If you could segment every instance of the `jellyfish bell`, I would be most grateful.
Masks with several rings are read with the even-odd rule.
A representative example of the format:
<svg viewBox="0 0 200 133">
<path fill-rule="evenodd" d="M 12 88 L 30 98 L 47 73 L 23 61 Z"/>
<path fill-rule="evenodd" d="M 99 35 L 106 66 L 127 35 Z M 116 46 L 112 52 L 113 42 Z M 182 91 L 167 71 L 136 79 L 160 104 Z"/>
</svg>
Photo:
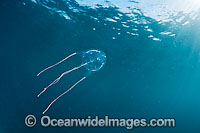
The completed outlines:
<svg viewBox="0 0 200 133">
<path fill-rule="evenodd" d="M 85 69 L 90 72 L 94 72 L 98 71 L 105 65 L 106 61 L 106 55 L 103 51 L 97 50 L 92 49 L 82 53 L 82 64 L 83 64 L 87 63 L 88 64 L 84 66 Z"/>
</svg>

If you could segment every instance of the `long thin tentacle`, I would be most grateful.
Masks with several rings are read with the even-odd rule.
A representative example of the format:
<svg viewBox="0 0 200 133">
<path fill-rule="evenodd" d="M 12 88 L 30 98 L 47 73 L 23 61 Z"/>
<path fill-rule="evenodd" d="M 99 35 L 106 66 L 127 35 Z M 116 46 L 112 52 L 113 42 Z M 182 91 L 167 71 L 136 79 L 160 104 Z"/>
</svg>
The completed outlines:
<svg viewBox="0 0 200 133">
<path fill-rule="evenodd" d="M 58 83 L 60 79 L 65 75 L 69 73 L 82 67 L 86 65 L 88 63 L 84 63 L 86 64 L 83 64 L 77 67 L 74 67 L 74 68 L 63 73 L 55 80 L 41 91 L 37 96 L 37 97 L 41 97 L 39 96 L 41 95 L 51 86 L 57 83 L 57 81 Z"/>
<path fill-rule="evenodd" d="M 87 78 L 85 77 L 84 77 L 81 79 L 72 86 L 66 91 L 60 95 L 50 103 L 46 109 L 44 110 L 43 114 L 45 114 L 53 104 L 54 103 L 60 98 L 71 90 L 78 84 L 85 79 Z"/>
<path fill-rule="evenodd" d="M 77 54 L 78 53 L 74 53 L 68 56 L 62 60 L 53 65 L 50 66 L 41 71 L 37 74 L 37 76 L 41 76 L 39 75 L 41 74 L 47 70 L 63 62 L 73 56 Z"/>
</svg>

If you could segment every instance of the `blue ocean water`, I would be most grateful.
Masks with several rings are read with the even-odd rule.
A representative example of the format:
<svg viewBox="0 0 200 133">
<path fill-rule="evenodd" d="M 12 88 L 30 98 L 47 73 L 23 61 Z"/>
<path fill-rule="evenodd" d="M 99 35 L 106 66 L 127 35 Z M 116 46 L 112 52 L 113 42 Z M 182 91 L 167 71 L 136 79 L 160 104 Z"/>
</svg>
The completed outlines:
<svg viewBox="0 0 200 133">
<path fill-rule="evenodd" d="M 0 55 L 1 59 L 0 102 L 0 133 L 47 132 L 108 132 L 119 133 L 124 132 L 147 133 L 199 133 L 200 131 L 200 99 L 199 95 L 200 91 L 200 30 L 199 26 L 200 18 L 199 13 L 200 2 L 193 0 L 174 1 L 170 0 L 151 0 L 147 1 L 117 0 L 96 1 L 80 0 L 21 0 L 17 1 L 0 1 L 1 30 L 0 35 L 1 50 Z M 99 128 L 67 128 L 51 127 L 45 128 L 38 124 L 32 128 L 28 128 L 24 123 L 25 117 L 29 114 L 34 114 L 38 120 L 41 117 L 44 110 L 51 101 L 83 77 L 88 72 L 84 69 L 80 69 L 63 77 L 60 82 L 50 88 L 39 98 L 36 97 L 42 89 L 56 78 L 63 72 L 81 64 L 81 59 L 78 57 L 71 58 L 62 64 L 50 70 L 39 77 L 36 76 L 42 69 L 57 62 L 73 52 L 91 49 L 99 49 L 105 52 L 107 56 L 107 61 L 105 67 L 101 70 L 91 75 L 66 95 L 59 99 L 50 109 L 46 115 L 55 118 L 87 118 L 87 115 L 103 117 L 107 115 L 114 118 L 176 118 L 176 127 L 172 128 L 161 128 L 157 127 L 153 128 L 135 128 L 131 131 L 124 128 L 109 128 L 105 127 Z"/>
</svg>

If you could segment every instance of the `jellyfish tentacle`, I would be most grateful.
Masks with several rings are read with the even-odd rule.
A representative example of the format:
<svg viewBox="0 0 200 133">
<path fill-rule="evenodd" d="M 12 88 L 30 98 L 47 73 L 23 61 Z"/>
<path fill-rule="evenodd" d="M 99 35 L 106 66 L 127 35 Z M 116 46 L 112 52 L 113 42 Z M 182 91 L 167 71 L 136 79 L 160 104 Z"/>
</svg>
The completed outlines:
<svg viewBox="0 0 200 133">
<path fill-rule="evenodd" d="M 67 90 L 63 93 L 53 100 L 43 112 L 44 115 L 49 109 L 56 101 L 67 93 L 74 88 L 74 87 L 85 79 L 87 78 L 85 76 L 82 78 L 73 85 Z"/>
<path fill-rule="evenodd" d="M 48 67 L 44 69 L 37 74 L 37 76 L 39 76 L 44 72 L 49 69 L 63 62 L 73 56 L 77 54 L 76 52 L 66 57 L 60 61 L 55 64 Z"/>
<path fill-rule="evenodd" d="M 63 73 L 55 80 L 42 90 L 37 96 L 37 97 L 41 97 L 39 96 L 41 95 L 51 86 L 59 82 L 60 79 L 65 75 L 69 73 L 82 67 L 88 64 L 86 63 L 82 64 L 80 66 L 76 67 L 74 67 L 74 68 Z"/>
</svg>

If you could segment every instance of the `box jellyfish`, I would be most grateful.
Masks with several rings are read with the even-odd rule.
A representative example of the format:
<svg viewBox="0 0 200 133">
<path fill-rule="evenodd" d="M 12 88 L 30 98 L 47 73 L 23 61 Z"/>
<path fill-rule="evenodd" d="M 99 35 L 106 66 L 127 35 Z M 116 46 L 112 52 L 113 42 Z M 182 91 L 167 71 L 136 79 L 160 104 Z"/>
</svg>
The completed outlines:
<svg viewBox="0 0 200 133">
<path fill-rule="evenodd" d="M 53 65 L 50 66 L 46 68 L 37 74 L 37 76 L 39 76 L 44 72 L 51 68 L 52 68 L 57 65 L 72 57 L 73 56 L 77 55 L 81 57 L 82 62 L 79 66 L 75 67 L 70 70 L 66 71 L 63 73 L 56 79 L 46 87 L 39 93 L 37 97 L 39 97 L 51 86 L 59 82 L 60 79 L 65 75 L 73 71 L 83 67 L 87 70 L 87 72 L 84 77 L 83 77 L 78 81 L 74 84 L 67 90 L 53 100 L 47 107 L 44 111 L 43 114 L 45 114 L 54 103 L 60 98 L 71 90 L 77 85 L 85 79 L 87 78 L 87 76 L 97 71 L 98 71 L 105 65 L 106 61 L 106 54 L 102 51 L 93 49 L 91 50 L 84 51 L 78 52 L 76 52 L 68 56 L 62 60 Z"/>
</svg>

